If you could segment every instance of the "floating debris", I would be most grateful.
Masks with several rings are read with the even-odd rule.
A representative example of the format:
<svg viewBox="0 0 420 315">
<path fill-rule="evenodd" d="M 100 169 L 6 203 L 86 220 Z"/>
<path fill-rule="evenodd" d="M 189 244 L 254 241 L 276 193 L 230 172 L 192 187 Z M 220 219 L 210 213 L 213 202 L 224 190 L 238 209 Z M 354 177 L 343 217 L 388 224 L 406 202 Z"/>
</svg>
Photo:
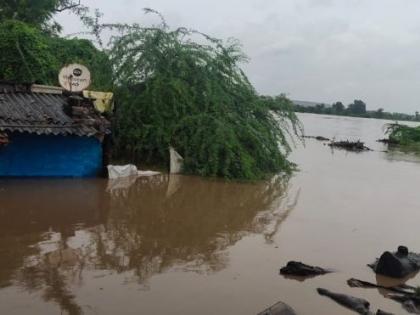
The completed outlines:
<svg viewBox="0 0 420 315">
<path fill-rule="evenodd" d="M 360 140 L 354 141 L 344 140 L 346 141 L 332 141 L 328 144 L 330 147 L 348 150 L 349 151 L 353 151 L 357 152 L 364 151 L 371 151 L 371 149 L 365 146 L 363 141 L 362 143 Z"/>
<path fill-rule="evenodd" d="M 407 285 L 389 286 L 385 286 L 377 284 L 372 283 L 365 281 L 353 278 L 350 279 L 346 281 L 350 287 L 365 288 L 374 288 L 383 289 L 397 293 L 404 294 L 413 294 L 417 288 Z"/>
<path fill-rule="evenodd" d="M 415 287 L 410 286 L 403 284 L 404 285 L 392 286 L 388 287 L 352 278 L 347 281 L 347 282 L 350 287 L 369 288 L 375 288 L 387 290 L 394 293 L 387 294 L 386 297 L 387 297 L 401 303 L 402 307 L 410 313 L 419 314 L 420 297 L 417 295 L 417 291 Z M 391 314 L 385 312 L 381 310 L 378 310 L 377 315 L 384 315 Z"/>
<path fill-rule="evenodd" d="M 400 294 L 389 294 L 388 297 L 395 301 L 400 302 L 402 306 L 408 313 L 419 314 L 420 314 L 420 299 L 419 297 L 414 295 Z"/>
<path fill-rule="evenodd" d="M 376 314 L 377 315 L 395 315 L 393 313 L 389 313 L 381 310 L 379 309 Z"/>
<path fill-rule="evenodd" d="M 304 136 L 304 138 L 314 139 L 320 141 L 330 141 L 330 139 L 322 136 Z"/>
<path fill-rule="evenodd" d="M 282 302 L 279 302 L 269 308 L 257 314 L 258 315 L 296 315 L 296 313 L 291 307 L 286 304 Z"/>
<path fill-rule="evenodd" d="M 320 295 L 329 297 L 330 298 L 339 304 L 360 314 L 366 315 L 364 314 L 370 314 L 369 307 L 370 309 L 370 303 L 366 300 L 359 298 L 343 294 L 337 293 L 332 292 L 322 288 L 318 288 L 317 290 Z"/>
<path fill-rule="evenodd" d="M 380 258 L 375 261 L 375 263 L 367 265 L 374 270 L 375 273 L 395 278 L 403 278 L 407 276 L 420 270 L 420 254 L 409 252 L 408 248 L 404 246 L 399 246 L 396 253 L 392 253 L 387 251 L 382 254 Z"/>
<path fill-rule="evenodd" d="M 307 265 L 301 262 L 293 261 L 289 261 L 286 266 L 280 269 L 280 274 L 285 275 L 300 276 L 304 277 L 322 275 L 332 272 L 332 271 L 316 266 L 313 266 Z"/>
<path fill-rule="evenodd" d="M 391 145 L 397 145 L 400 143 L 397 140 L 384 138 L 382 139 L 378 139 L 377 142 L 378 142 Z"/>
</svg>

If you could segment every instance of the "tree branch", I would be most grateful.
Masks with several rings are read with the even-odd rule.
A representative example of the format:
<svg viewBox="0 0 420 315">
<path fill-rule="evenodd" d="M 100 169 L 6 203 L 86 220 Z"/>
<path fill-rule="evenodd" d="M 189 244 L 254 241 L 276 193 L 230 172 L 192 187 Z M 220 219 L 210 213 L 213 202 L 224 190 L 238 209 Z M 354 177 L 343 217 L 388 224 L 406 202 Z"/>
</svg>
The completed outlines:
<svg viewBox="0 0 420 315">
<path fill-rule="evenodd" d="M 55 9 L 54 12 L 59 13 L 64 11 L 73 9 L 81 5 L 80 0 L 77 2 L 79 3 L 72 3 L 68 5 L 58 8 Z"/>
</svg>

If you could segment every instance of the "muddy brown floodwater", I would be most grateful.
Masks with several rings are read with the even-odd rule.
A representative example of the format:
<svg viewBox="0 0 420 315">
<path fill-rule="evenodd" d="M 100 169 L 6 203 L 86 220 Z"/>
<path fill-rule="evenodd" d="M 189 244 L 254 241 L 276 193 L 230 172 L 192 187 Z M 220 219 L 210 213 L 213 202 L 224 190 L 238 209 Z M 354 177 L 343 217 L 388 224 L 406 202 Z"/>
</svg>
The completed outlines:
<svg viewBox="0 0 420 315">
<path fill-rule="evenodd" d="M 159 176 L 119 182 L 109 182 L 103 179 L 85 180 L 0 180 L 0 314 L 184 314 L 225 314 L 234 315 L 255 314 L 278 301 L 285 301 L 301 315 L 354 314 L 329 300 L 318 295 L 315 289 L 320 287 L 365 298 L 370 301 L 373 310 L 380 308 L 396 314 L 405 314 L 400 305 L 384 297 L 380 290 L 348 288 L 345 281 L 352 277 L 372 282 L 389 283 L 389 279 L 377 278 L 366 265 L 385 250 L 394 249 L 401 243 L 420 253 L 419 227 L 420 223 L 420 160 L 418 156 L 397 151 L 383 152 L 385 146 L 374 141 L 383 136 L 382 127 L 386 121 L 327 116 L 301 115 L 308 135 L 362 140 L 375 151 L 356 153 L 334 150 L 316 140 L 308 139 L 305 147 L 299 146 L 291 156 L 301 169 L 289 179 L 275 176 L 271 181 L 255 183 L 237 183 L 183 176 Z M 335 273 L 302 281 L 281 277 L 278 270 L 289 260 L 300 260 L 310 264 L 335 269 Z M 409 284 L 420 285 L 420 277 L 411 277 Z"/>
</svg>

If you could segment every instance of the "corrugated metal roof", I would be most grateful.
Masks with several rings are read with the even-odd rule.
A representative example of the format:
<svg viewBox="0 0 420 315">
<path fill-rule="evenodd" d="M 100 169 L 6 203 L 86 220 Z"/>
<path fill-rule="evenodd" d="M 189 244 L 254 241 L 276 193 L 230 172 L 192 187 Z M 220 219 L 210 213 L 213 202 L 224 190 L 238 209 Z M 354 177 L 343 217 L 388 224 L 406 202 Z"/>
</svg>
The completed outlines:
<svg viewBox="0 0 420 315">
<path fill-rule="evenodd" d="M 57 94 L 51 94 L 33 93 L 29 92 L 10 92 L 0 93 L 0 131 L 23 132 L 41 134 L 64 135 L 93 136 L 99 132 L 93 127 L 84 125 L 75 121 L 63 111 L 67 101 L 67 97 Z"/>
</svg>

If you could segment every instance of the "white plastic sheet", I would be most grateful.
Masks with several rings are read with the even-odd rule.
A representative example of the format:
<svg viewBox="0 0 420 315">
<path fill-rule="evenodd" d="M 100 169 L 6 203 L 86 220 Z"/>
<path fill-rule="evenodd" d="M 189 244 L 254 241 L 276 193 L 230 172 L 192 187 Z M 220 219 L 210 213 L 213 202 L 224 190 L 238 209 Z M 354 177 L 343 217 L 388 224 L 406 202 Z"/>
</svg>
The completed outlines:
<svg viewBox="0 0 420 315">
<path fill-rule="evenodd" d="M 134 176 L 132 177 L 143 176 L 152 176 L 160 174 L 159 172 L 152 171 L 146 170 L 148 171 L 139 171 L 136 166 L 131 164 L 126 164 L 128 165 L 109 165 L 107 166 L 109 179 L 115 179 Z"/>
<path fill-rule="evenodd" d="M 115 179 L 123 177 L 136 176 L 137 176 L 138 171 L 136 166 L 131 164 L 127 164 L 129 165 L 109 165 L 107 166 L 108 170 L 108 175 L 110 179 Z"/>
<path fill-rule="evenodd" d="M 170 173 L 173 174 L 177 174 L 181 173 L 183 166 L 183 161 L 184 161 L 181 155 L 177 152 L 176 152 L 174 148 L 170 147 Z"/>
</svg>

